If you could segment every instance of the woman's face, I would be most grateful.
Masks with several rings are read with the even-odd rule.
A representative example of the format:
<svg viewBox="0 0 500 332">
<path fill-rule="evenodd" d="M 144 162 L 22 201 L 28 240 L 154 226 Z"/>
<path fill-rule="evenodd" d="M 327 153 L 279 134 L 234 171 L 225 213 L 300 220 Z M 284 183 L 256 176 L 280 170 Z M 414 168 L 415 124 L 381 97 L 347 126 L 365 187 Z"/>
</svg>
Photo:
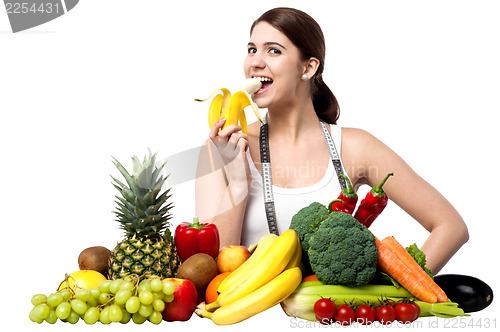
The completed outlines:
<svg viewBox="0 0 500 332">
<path fill-rule="evenodd" d="M 302 60 L 298 48 L 281 32 L 266 22 L 260 22 L 254 28 L 248 44 L 248 53 L 244 63 L 244 69 L 246 78 L 257 77 L 261 77 L 262 84 L 262 88 L 253 95 L 253 100 L 260 108 L 266 108 L 281 105 L 291 101 L 299 96 L 299 87 L 304 88 L 305 82 L 301 78 L 305 68 L 306 62 Z"/>
</svg>

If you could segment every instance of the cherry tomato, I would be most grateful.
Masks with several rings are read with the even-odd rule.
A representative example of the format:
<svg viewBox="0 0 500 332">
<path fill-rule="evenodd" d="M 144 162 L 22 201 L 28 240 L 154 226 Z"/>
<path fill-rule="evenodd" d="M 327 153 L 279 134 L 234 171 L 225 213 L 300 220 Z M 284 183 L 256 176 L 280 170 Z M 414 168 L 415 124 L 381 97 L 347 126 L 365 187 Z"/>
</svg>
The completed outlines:
<svg viewBox="0 0 500 332">
<path fill-rule="evenodd" d="M 415 306 L 416 310 L 416 316 L 417 318 L 420 317 L 421 310 L 419 305 L 415 302 L 411 303 Z"/>
<path fill-rule="evenodd" d="M 392 323 L 396 318 L 396 316 L 395 311 L 393 306 L 389 304 L 387 304 L 376 308 L 376 312 L 377 320 L 381 323 L 385 325 Z"/>
<path fill-rule="evenodd" d="M 414 321 L 418 318 L 417 311 L 416 307 L 413 304 L 409 303 L 403 303 L 401 302 L 396 304 L 394 307 L 396 316 L 396 319 L 400 322 L 405 323 L 409 323 Z"/>
<path fill-rule="evenodd" d="M 357 318 L 357 322 L 361 323 L 363 325 L 369 325 L 375 321 L 376 319 L 376 309 L 368 305 L 360 305 L 355 311 L 356 316 Z"/>
<path fill-rule="evenodd" d="M 337 309 L 336 304 L 330 299 L 326 298 L 322 298 L 322 299 L 317 300 L 314 305 L 314 310 L 317 321 L 318 321 L 322 324 L 326 325 L 330 324 L 336 313 Z"/>
<path fill-rule="evenodd" d="M 337 309 L 337 311 L 335 315 L 335 321 L 344 326 L 350 325 L 352 323 L 356 321 L 356 316 L 355 311 L 346 304 L 341 304 Z"/>
</svg>

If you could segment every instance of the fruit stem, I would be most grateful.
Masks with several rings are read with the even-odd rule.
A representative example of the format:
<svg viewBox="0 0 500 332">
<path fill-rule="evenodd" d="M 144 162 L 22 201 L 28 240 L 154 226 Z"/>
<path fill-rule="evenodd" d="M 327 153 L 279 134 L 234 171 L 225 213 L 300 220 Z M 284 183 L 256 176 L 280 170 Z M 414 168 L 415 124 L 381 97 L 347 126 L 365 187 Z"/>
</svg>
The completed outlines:
<svg viewBox="0 0 500 332">
<path fill-rule="evenodd" d="M 211 312 L 216 310 L 216 309 L 220 307 L 220 306 L 217 300 L 211 303 L 206 304 L 205 307 L 205 311 L 211 311 Z"/>
</svg>

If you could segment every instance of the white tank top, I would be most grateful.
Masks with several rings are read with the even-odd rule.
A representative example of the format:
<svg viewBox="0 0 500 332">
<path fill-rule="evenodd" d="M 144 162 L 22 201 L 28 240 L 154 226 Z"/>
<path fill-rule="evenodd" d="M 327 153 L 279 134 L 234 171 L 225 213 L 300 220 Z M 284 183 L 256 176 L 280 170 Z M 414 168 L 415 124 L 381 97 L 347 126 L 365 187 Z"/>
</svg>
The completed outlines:
<svg viewBox="0 0 500 332">
<path fill-rule="evenodd" d="M 287 188 L 272 186 L 275 206 L 277 224 L 279 233 L 281 234 L 288 229 L 292 218 L 300 209 L 307 206 L 313 202 L 318 202 L 327 206 L 329 202 L 337 198 L 341 191 L 341 187 L 332 163 L 330 160 L 326 172 L 320 181 L 310 186 L 298 188 Z M 241 243 L 246 246 L 257 243 L 263 235 L 269 233 L 266 216 L 263 193 L 262 178 L 254 163 L 248 150 L 247 151 L 247 156 L 252 177 L 243 225 Z M 334 125 L 330 125 L 331 135 L 337 151 L 341 155 L 341 127 Z M 300 169 L 296 174 L 300 177 Z M 341 164 L 345 174 L 345 167 Z"/>
</svg>

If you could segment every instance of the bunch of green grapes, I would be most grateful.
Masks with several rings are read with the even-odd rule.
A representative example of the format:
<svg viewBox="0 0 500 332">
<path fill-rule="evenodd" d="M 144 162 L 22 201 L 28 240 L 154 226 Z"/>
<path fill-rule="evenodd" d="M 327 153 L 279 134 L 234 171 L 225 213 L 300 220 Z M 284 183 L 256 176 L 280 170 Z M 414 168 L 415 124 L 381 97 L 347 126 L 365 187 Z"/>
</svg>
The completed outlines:
<svg viewBox="0 0 500 332">
<path fill-rule="evenodd" d="M 148 320 L 154 324 L 160 324 L 162 320 L 162 313 L 165 308 L 165 302 L 171 302 L 174 298 L 175 284 L 167 279 L 162 281 L 159 277 L 153 276 L 142 279 L 129 276 L 123 279 L 109 280 L 102 281 L 97 288 L 89 289 L 79 289 L 74 292 L 70 289 L 64 289 L 49 295 L 37 294 L 32 297 L 31 301 L 34 306 L 28 317 L 34 322 L 39 323 L 46 321 L 52 325 L 58 320 L 75 324 L 81 319 L 88 324 L 94 324 L 99 321 L 103 324 L 109 324 L 113 322 L 127 323 L 131 320 L 137 324 L 141 324 Z"/>
</svg>

